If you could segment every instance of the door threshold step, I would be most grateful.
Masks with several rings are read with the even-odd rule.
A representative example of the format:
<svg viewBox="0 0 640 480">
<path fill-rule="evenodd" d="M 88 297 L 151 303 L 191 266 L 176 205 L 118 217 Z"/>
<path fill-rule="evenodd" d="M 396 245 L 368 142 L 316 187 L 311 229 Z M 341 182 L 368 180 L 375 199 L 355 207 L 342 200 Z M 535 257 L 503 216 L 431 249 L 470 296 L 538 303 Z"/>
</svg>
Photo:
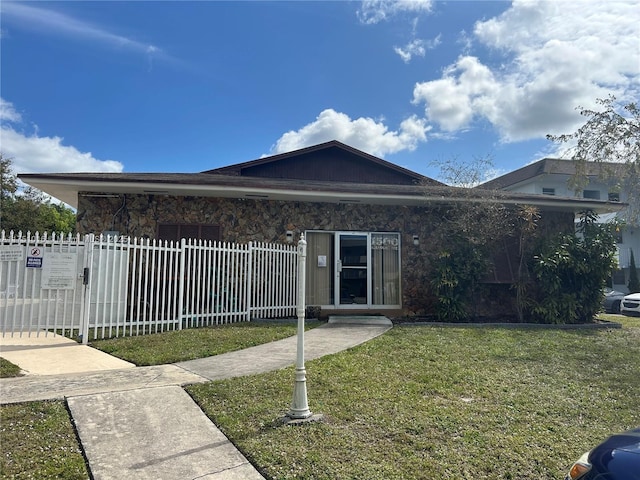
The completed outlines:
<svg viewBox="0 0 640 480">
<path fill-rule="evenodd" d="M 328 322 L 330 324 L 338 324 L 369 325 L 382 325 L 391 326 L 392 322 L 387 317 L 380 315 L 330 315 Z"/>
</svg>

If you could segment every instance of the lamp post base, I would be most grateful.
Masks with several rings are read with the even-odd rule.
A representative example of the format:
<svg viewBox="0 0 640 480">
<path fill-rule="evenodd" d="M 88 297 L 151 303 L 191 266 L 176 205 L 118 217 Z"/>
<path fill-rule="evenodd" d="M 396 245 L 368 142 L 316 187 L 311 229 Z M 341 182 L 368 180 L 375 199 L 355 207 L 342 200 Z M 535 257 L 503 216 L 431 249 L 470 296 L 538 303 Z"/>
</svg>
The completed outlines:
<svg viewBox="0 0 640 480">
<path fill-rule="evenodd" d="M 324 414 L 312 414 L 311 416 L 304 418 L 292 418 L 287 414 L 279 420 L 282 425 L 292 425 L 290 426 L 302 425 L 315 422 L 320 422 L 324 421 Z"/>
<path fill-rule="evenodd" d="M 306 377 L 306 369 L 302 368 L 296 368 L 296 378 L 294 388 L 292 403 L 287 416 L 293 419 L 304 419 L 310 417 L 313 413 L 309 410 L 307 398 Z"/>
</svg>

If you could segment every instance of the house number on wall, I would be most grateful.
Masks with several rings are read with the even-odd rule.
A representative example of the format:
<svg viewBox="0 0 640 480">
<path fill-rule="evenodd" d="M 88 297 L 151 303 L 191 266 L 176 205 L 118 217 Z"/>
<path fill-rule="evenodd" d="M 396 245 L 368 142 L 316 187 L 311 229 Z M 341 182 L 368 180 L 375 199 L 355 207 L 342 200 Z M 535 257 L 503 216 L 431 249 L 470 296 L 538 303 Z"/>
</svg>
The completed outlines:
<svg viewBox="0 0 640 480">
<path fill-rule="evenodd" d="M 375 250 L 398 250 L 398 239 L 396 236 L 384 235 L 372 235 L 371 241 L 372 249 Z"/>
</svg>

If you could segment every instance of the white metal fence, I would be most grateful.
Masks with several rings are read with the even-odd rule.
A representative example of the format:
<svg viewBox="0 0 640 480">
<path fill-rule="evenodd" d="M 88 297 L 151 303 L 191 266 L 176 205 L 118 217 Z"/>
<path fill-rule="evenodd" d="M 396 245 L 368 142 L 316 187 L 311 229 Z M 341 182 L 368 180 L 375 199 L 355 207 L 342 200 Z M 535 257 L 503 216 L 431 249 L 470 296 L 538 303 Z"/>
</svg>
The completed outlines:
<svg viewBox="0 0 640 480">
<path fill-rule="evenodd" d="M 250 320 L 254 318 L 268 318 L 296 316 L 297 252 L 295 246 L 263 243 L 236 244 L 194 240 L 171 242 L 126 237 L 33 235 L 9 234 L 0 233 L 0 326 L 3 335 L 29 335 L 52 331 L 67 335 L 78 335 L 86 343 L 88 339 L 142 334 Z"/>
</svg>

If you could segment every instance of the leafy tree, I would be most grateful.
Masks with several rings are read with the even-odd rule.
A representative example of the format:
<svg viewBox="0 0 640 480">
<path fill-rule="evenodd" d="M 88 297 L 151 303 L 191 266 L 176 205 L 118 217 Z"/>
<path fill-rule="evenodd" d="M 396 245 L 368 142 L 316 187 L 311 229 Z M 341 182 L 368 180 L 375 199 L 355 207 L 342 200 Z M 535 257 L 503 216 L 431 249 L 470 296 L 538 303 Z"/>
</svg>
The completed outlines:
<svg viewBox="0 0 640 480">
<path fill-rule="evenodd" d="M 640 292 L 640 281 L 638 275 L 637 268 L 635 262 L 634 253 L 631 249 L 630 258 L 630 267 L 628 287 L 631 293 Z"/>
<path fill-rule="evenodd" d="M 541 215 L 538 208 L 530 205 L 524 205 L 519 207 L 516 217 L 517 222 L 518 248 L 519 261 L 515 285 L 516 293 L 516 305 L 518 321 L 522 323 L 525 319 L 525 312 L 527 307 L 530 303 L 529 293 L 533 287 L 531 273 L 528 264 L 528 260 L 535 241 L 538 225 Z"/>
<path fill-rule="evenodd" d="M 534 257 L 532 267 L 537 283 L 537 298 L 530 311 L 531 320 L 541 323 L 583 323 L 591 321 L 600 308 L 601 298 L 596 292 L 602 292 L 616 264 L 614 226 L 607 224 L 596 224 L 597 216 L 592 212 L 582 212 L 578 231 L 579 235 L 569 234 L 562 234 L 543 242 L 540 253 Z"/>
<path fill-rule="evenodd" d="M 31 187 L 27 187 L 21 191 L 16 177 L 11 168 L 11 161 L 0 154 L 0 230 L 11 231 L 18 231 L 71 233 L 75 232 L 75 212 L 64 205 L 52 203 L 42 192 Z"/>
<path fill-rule="evenodd" d="M 625 213 L 627 223 L 634 226 L 640 224 L 640 110 L 634 101 L 619 108 L 614 95 L 604 99 L 598 99 L 597 103 L 603 107 L 600 111 L 579 107 L 580 114 L 588 120 L 573 134 L 557 135 L 548 135 L 547 138 L 555 142 L 574 144 L 570 151 L 571 158 L 575 161 L 576 172 L 569 185 L 578 192 L 588 183 L 587 172 L 587 162 L 608 163 L 618 163 L 620 168 L 602 167 L 601 176 L 606 179 L 618 182 L 617 187 L 627 192 L 629 207 Z"/>
<path fill-rule="evenodd" d="M 3 218 L 10 207 L 12 205 L 13 199 L 18 187 L 16 178 L 11 169 L 11 160 L 4 157 L 0 152 L 0 226 L 3 222 Z"/>
<path fill-rule="evenodd" d="M 447 184 L 457 188 L 451 195 L 462 199 L 449 206 L 446 213 L 441 216 L 441 224 L 434 234 L 432 247 L 429 251 L 432 273 L 431 284 L 437 300 L 436 311 L 439 318 L 444 321 L 462 321 L 477 315 L 476 308 L 480 287 L 491 266 L 491 253 L 499 241 L 509 234 L 513 227 L 510 211 L 499 200 L 503 192 L 479 190 L 470 188 L 485 180 L 484 175 L 493 165 L 491 157 L 477 157 L 468 163 L 460 163 L 457 158 L 440 162 L 433 162 L 441 171 L 440 176 Z"/>
</svg>

